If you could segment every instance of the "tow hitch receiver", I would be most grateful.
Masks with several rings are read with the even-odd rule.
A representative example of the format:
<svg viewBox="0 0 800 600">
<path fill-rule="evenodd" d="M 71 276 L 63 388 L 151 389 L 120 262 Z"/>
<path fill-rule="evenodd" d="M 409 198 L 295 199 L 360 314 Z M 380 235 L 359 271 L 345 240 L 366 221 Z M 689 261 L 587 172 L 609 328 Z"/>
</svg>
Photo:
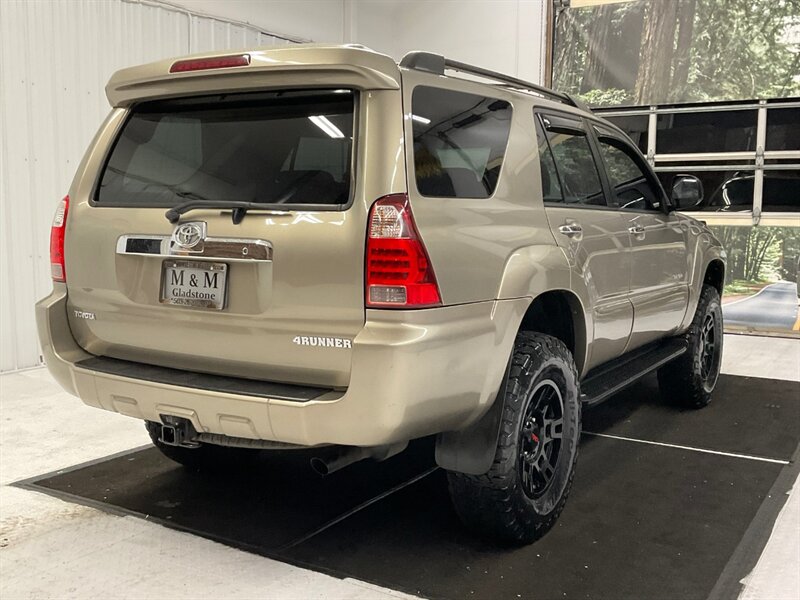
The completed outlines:
<svg viewBox="0 0 800 600">
<path fill-rule="evenodd" d="M 192 448 L 196 448 L 200 446 L 199 442 L 194 441 L 197 436 L 197 432 L 190 420 L 180 417 L 176 417 L 168 415 L 160 415 L 162 421 L 160 433 L 159 437 L 159 441 L 165 445 Z"/>
</svg>

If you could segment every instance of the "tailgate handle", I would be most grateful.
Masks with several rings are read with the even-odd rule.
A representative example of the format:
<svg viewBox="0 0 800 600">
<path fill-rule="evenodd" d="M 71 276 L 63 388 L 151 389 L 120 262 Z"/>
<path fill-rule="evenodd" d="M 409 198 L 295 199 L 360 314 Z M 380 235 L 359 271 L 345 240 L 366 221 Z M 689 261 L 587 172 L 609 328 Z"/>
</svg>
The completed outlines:
<svg viewBox="0 0 800 600">
<path fill-rule="evenodd" d="M 116 249 L 116 254 L 172 258 L 178 257 L 201 258 L 239 262 L 271 262 L 273 252 L 272 243 L 259 239 L 206 237 L 201 243 L 189 250 L 180 248 L 171 243 L 171 236 L 136 234 L 134 235 L 123 235 L 118 238 Z"/>
</svg>

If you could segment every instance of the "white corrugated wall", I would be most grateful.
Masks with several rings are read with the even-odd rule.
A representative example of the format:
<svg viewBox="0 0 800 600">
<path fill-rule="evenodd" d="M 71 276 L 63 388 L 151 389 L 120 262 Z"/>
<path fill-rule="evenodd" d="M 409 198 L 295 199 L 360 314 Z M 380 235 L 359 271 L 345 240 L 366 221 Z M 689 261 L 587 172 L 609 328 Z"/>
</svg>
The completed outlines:
<svg viewBox="0 0 800 600">
<path fill-rule="evenodd" d="M 198 15 L 164 4 L 122 0 L 0 0 L 0 373 L 40 364 L 40 354 L 34 316 L 34 304 L 51 290 L 49 271 L 49 227 L 57 201 L 67 192 L 77 164 L 109 108 L 103 90 L 110 75 L 118 68 L 199 51 L 256 46 L 285 45 L 293 40 L 265 33 L 251 26 Z"/>
</svg>

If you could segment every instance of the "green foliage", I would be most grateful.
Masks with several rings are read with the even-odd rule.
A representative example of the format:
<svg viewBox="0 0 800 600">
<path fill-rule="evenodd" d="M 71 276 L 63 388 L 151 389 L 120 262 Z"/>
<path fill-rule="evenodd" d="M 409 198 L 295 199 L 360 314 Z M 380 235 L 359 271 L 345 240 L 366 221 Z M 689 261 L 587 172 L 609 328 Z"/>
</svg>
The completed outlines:
<svg viewBox="0 0 800 600">
<path fill-rule="evenodd" d="M 794 44 L 789 43 L 791 38 L 800 35 L 800 2 L 791 0 L 699 0 L 695 20 L 696 33 L 692 46 L 693 59 L 687 91 L 687 100 L 706 100 L 779 97 L 800 95 L 800 55 L 795 38 Z"/>
<path fill-rule="evenodd" d="M 790 281 L 797 281 L 797 262 L 800 255 L 800 229 L 792 227 L 715 226 L 711 228 L 726 250 L 728 258 L 726 274 L 727 285 L 739 286 L 756 282 L 772 282 L 782 279 Z"/>
<path fill-rule="evenodd" d="M 565 9 L 559 13 L 554 52 L 553 85 L 558 89 L 572 93 L 580 93 L 591 104 L 597 106 L 650 103 L 728 100 L 800 96 L 800 0 L 638 0 L 619 4 Z M 645 41 L 644 30 L 653 13 L 671 9 L 680 21 L 672 48 L 652 50 Z M 642 71 L 642 59 L 656 61 L 656 75 L 665 78 L 664 85 L 655 87 L 668 91 L 663 98 L 636 98 L 636 73 Z M 599 58 L 603 68 L 597 67 L 598 57 L 589 56 L 591 46 L 593 53 L 604 52 Z"/>
<path fill-rule="evenodd" d="M 592 90 L 583 94 L 578 95 L 582 100 L 591 106 L 599 107 L 606 106 L 613 106 L 624 105 L 632 100 L 631 91 L 615 88 L 603 90 Z"/>
<path fill-rule="evenodd" d="M 770 282 L 760 281 L 756 282 L 743 280 L 735 280 L 724 287 L 723 295 L 751 295 L 757 292 Z"/>
</svg>

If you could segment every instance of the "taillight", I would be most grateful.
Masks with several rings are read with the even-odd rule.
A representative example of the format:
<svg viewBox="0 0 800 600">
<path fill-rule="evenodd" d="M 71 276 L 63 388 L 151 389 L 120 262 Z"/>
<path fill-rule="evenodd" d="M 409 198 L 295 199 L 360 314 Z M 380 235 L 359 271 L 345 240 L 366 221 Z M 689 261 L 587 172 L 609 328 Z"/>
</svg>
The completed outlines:
<svg viewBox="0 0 800 600">
<path fill-rule="evenodd" d="M 66 223 L 69 205 L 69 196 L 65 196 L 59 203 L 55 213 L 51 228 L 50 243 L 50 252 L 51 274 L 53 281 L 60 282 L 66 282 L 64 254 L 64 247 Z"/>
<path fill-rule="evenodd" d="M 178 61 L 172 64 L 169 71 L 171 73 L 175 73 L 224 68 L 247 66 L 250 64 L 250 57 L 247 53 L 242 55 L 237 55 L 196 59 L 189 59 Z"/>
<path fill-rule="evenodd" d="M 396 194 L 383 197 L 375 202 L 370 211 L 367 241 L 365 274 L 366 294 L 366 306 L 376 308 L 417 308 L 441 305 L 441 298 L 432 265 L 416 228 L 408 198 L 405 194 Z"/>
</svg>

